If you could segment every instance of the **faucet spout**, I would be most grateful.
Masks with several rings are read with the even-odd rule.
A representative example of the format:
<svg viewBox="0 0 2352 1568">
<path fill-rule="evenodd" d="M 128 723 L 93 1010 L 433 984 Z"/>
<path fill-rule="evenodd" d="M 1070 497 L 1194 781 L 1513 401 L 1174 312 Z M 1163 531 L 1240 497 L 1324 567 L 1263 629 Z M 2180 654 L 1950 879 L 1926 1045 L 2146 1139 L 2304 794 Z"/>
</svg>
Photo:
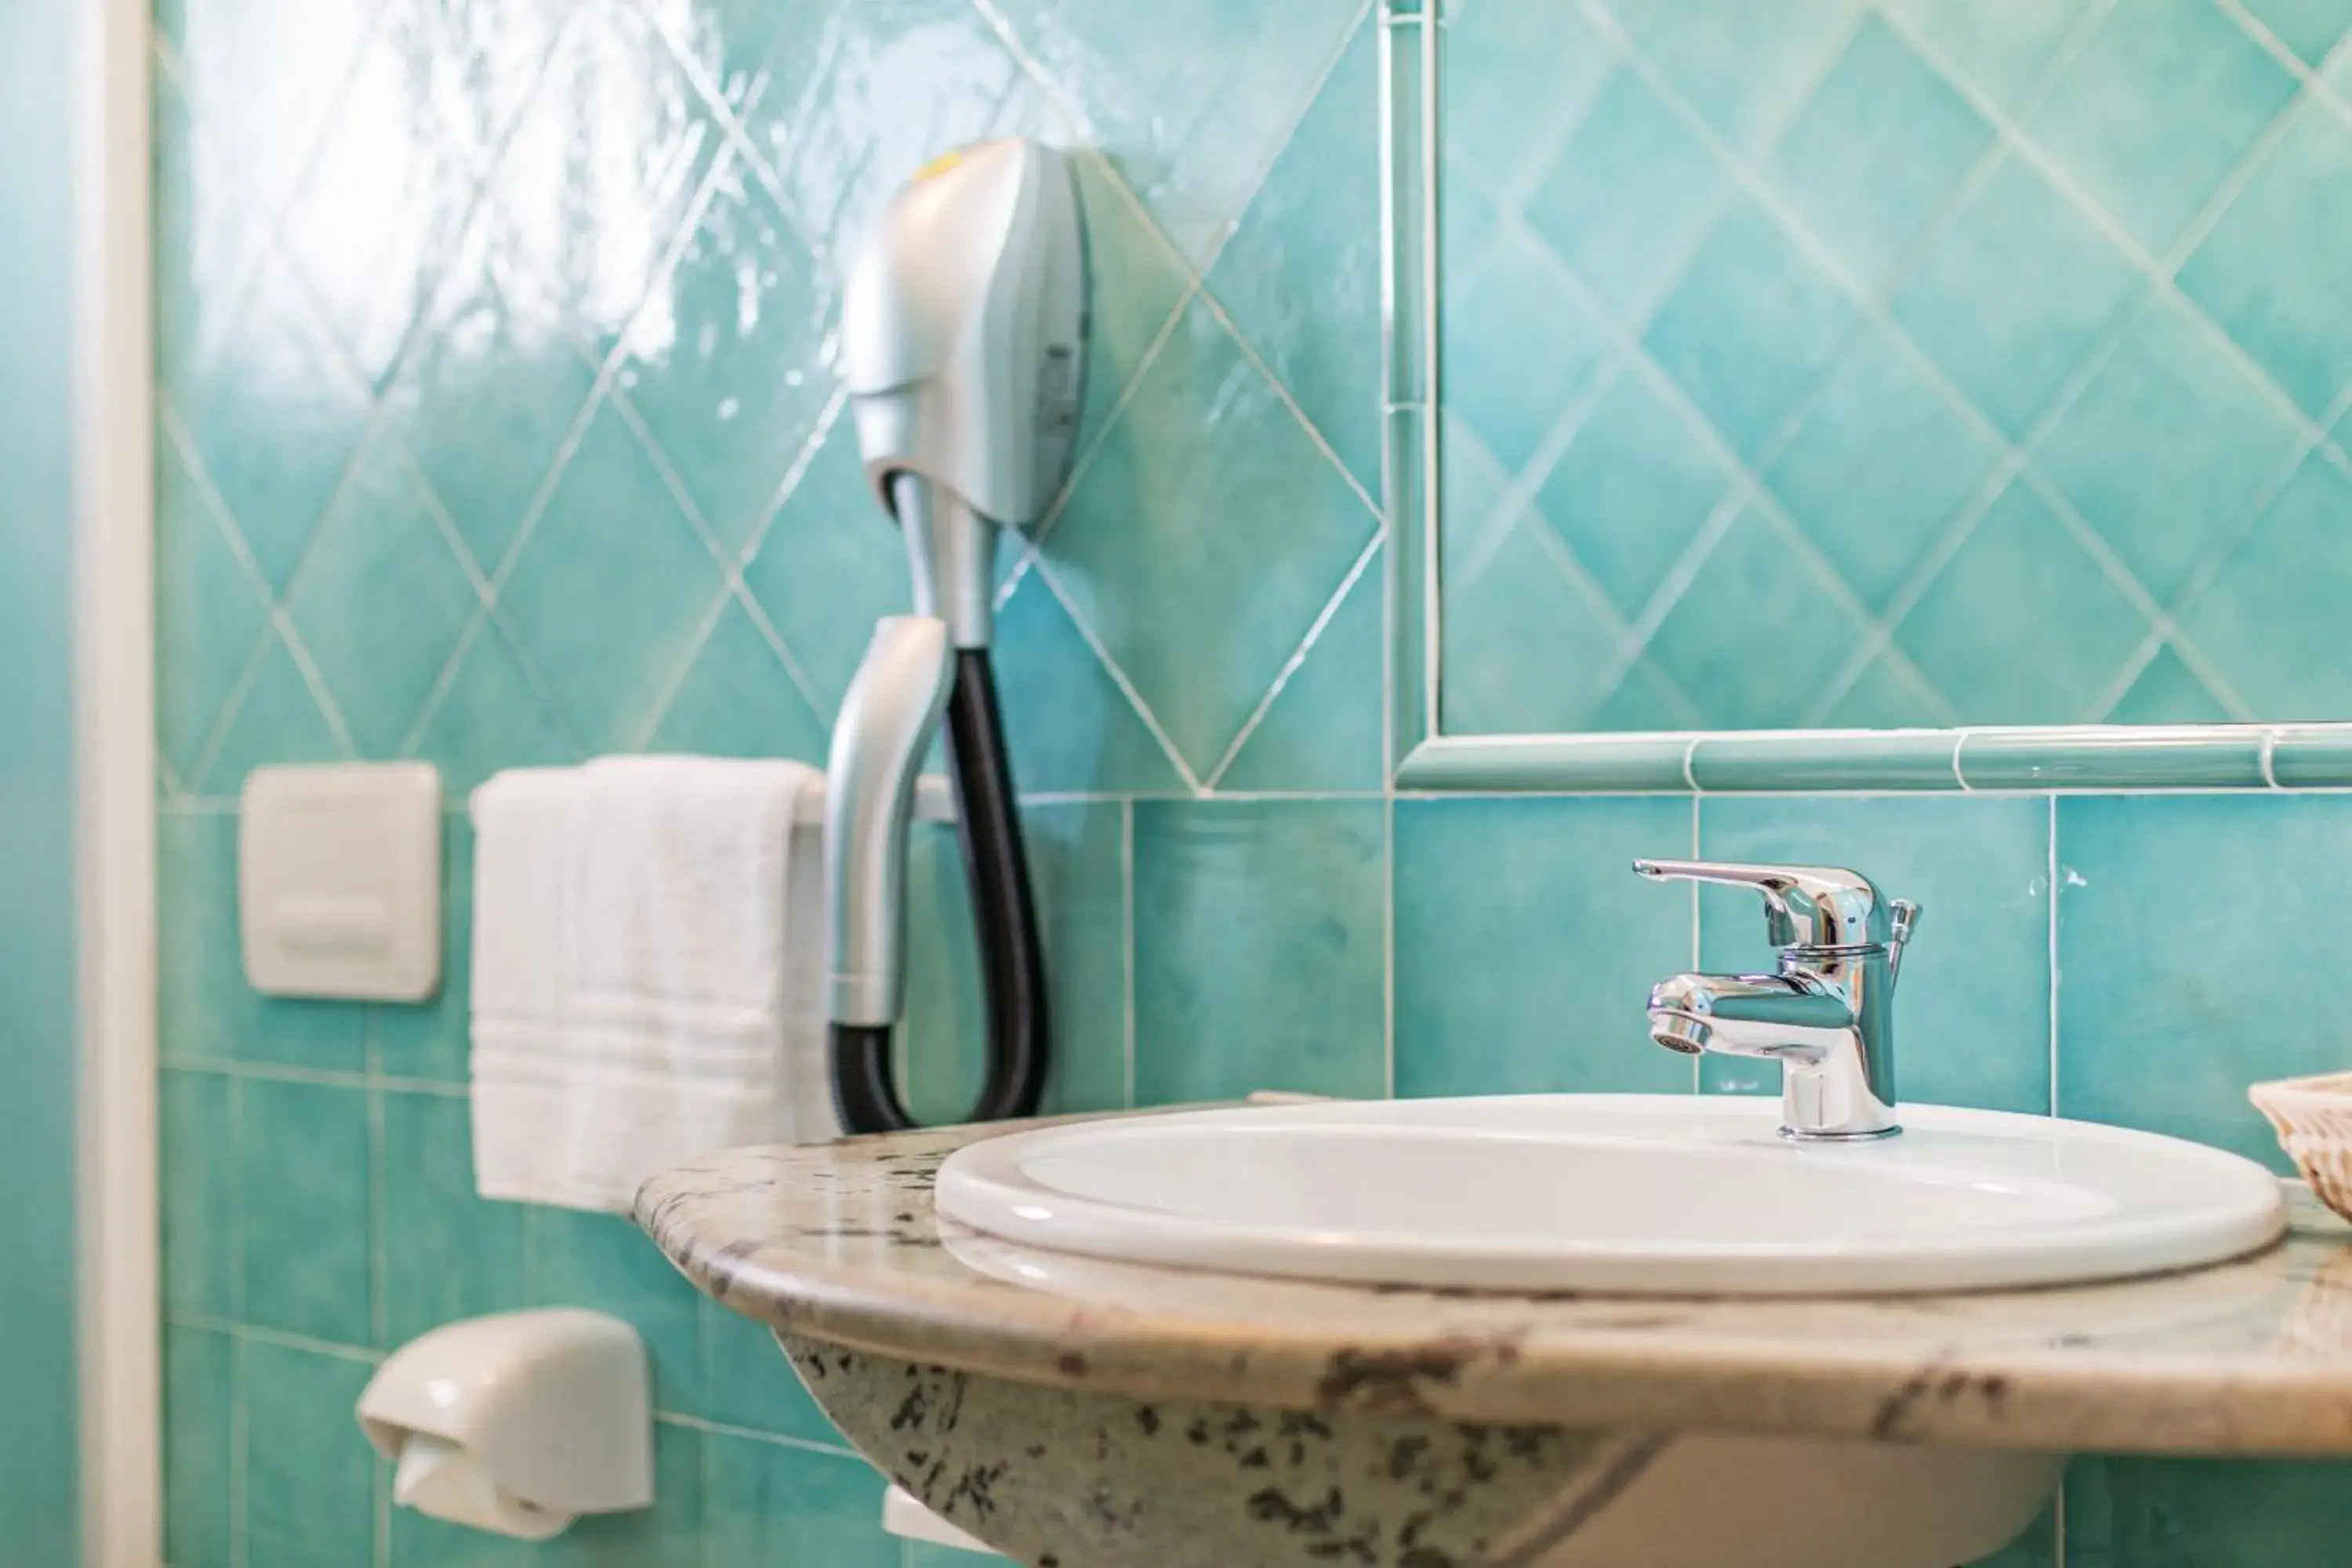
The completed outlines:
<svg viewBox="0 0 2352 1568">
<path fill-rule="evenodd" d="M 1654 1039 L 1663 1047 L 1687 1054 L 1713 1053 L 1753 1057 L 1809 1065 L 1820 1062 L 1843 1046 L 1859 1026 L 1853 1010 L 1840 996 L 1801 976 L 1681 974 L 1654 986 L 1648 1004 Z"/>
</svg>

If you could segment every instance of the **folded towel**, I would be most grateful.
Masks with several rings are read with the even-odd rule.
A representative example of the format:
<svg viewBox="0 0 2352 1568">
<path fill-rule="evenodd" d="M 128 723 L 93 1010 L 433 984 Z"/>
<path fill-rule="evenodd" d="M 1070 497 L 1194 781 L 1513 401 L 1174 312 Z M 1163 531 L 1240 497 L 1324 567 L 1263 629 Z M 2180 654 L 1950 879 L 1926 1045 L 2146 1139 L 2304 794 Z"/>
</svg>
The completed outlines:
<svg viewBox="0 0 2352 1568">
<path fill-rule="evenodd" d="M 497 779 L 476 795 L 478 895 L 473 1069 L 478 1181 L 483 1194 L 586 1208 L 625 1209 L 646 1175 L 699 1154 L 745 1144 L 835 1136 L 821 1017 L 822 936 L 793 927 L 793 911 L 814 911 L 822 874 L 813 832 L 804 854 L 793 849 L 800 799 L 823 778 L 802 763 L 686 758 L 608 759 L 502 792 Z M 543 858 L 551 837 L 561 845 L 552 878 Z M 520 886 L 489 887 L 492 876 L 516 876 Z"/>
<path fill-rule="evenodd" d="M 483 784 L 471 798 L 475 834 L 471 1008 L 473 1147 L 478 1190 L 487 1198 L 557 1203 L 564 1199 L 561 1151 L 550 1134 L 562 1124 L 565 988 L 568 973 L 568 881 L 579 810 L 584 800 L 581 769 L 506 771 Z"/>
</svg>

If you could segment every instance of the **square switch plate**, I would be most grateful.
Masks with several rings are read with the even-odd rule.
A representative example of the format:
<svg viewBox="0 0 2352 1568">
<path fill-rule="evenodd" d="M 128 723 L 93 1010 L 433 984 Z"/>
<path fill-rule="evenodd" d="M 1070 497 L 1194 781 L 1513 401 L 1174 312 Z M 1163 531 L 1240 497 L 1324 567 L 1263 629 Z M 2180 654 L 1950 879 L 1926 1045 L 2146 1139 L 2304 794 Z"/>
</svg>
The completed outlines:
<svg viewBox="0 0 2352 1568">
<path fill-rule="evenodd" d="M 240 929 L 245 973 L 256 991 L 280 996 L 415 1002 L 431 997 L 440 983 L 442 792 L 437 770 L 424 763 L 256 768 L 248 776 L 241 796 L 239 844 Z"/>
</svg>

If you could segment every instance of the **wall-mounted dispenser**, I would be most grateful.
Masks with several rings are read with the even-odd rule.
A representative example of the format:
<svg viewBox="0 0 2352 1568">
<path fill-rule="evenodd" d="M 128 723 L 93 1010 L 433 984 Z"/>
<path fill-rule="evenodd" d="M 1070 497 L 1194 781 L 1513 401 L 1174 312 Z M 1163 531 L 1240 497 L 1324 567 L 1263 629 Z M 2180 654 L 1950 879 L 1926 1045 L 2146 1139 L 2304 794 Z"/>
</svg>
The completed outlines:
<svg viewBox="0 0 2352 1568">
<path fill-rule="evenodd" d="M 496 1314 L 451 1323 L 418 1338 L 386 1359 L 362 1395 L 356 1414 L 371 1444 L 394 1465 L 394 1501 L 443 1520 L 511 1537 L 542 1541 L 559 1534 L 581 1515 L 644 1509 L 653 1503 L 652 1420 L 645 1347 L 634 1328 L 615 1318 L 580 1310 L 555 1309 Z"/>
<path fill-rule="evenodd" d="M 1040 522 L 1068 474 L 1075 448 L 1088 320 L 1084 234 L 1073 171 L 1062 153 L 1019 137 L 975 144 L 934 160 L 895 199 L 850 270 L 845 288 L 840 371 L 875 497 L 906 535 L 917 614 L 883 620 L 844 703 L 830 759 L 826 846 L 830 1026 L 836 1103 L 845 1131 L 874 1132 L 912 1126 L 893 1079 L 890 1047 L 905 991 L 905 841 L 914 774 L 944 717 L 988 1002 L 989 1068 L 973 1121 L 1034 1114 L 1045 1085 L 1049 1035 L 1037 923 L 990 659 L 998 531 Z"/>
</svg>

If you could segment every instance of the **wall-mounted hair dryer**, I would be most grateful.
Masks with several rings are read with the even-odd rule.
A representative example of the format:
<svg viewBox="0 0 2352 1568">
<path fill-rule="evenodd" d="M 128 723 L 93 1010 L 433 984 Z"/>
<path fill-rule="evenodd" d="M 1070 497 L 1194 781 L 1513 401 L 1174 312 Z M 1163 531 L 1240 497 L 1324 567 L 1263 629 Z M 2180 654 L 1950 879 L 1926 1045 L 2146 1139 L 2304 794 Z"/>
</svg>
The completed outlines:
<svg viewBox="0 0 2352 1568">
<path fill-rule="evenodd" d="M 826 858 L 831 1047 L 836 1102 L 845 1131 L 869 1132 L 913 1126 L 894 1082 L 890 1046 L 906 988 L 906 847 L 916 775 L 944 711 L 988 1003 L 990 1066 L 974 1121 L 1034 1114 L 1047 1070 L 1048 1027 L 1035 914 L 990 660 L 997 530 L 1037 523 L 1069 472 L 1077 423 L 1087 321 L 1085 240 L 1073 175 L 1063 154 L 1024 138 L 965 147 L 929 164 L 893 202 L 847 277 L 840 364 L 867 474 L 879 501 L 905 531 L 917 614 L 883 619 L 843 705 L 829 761 Z"/>
</svg>

